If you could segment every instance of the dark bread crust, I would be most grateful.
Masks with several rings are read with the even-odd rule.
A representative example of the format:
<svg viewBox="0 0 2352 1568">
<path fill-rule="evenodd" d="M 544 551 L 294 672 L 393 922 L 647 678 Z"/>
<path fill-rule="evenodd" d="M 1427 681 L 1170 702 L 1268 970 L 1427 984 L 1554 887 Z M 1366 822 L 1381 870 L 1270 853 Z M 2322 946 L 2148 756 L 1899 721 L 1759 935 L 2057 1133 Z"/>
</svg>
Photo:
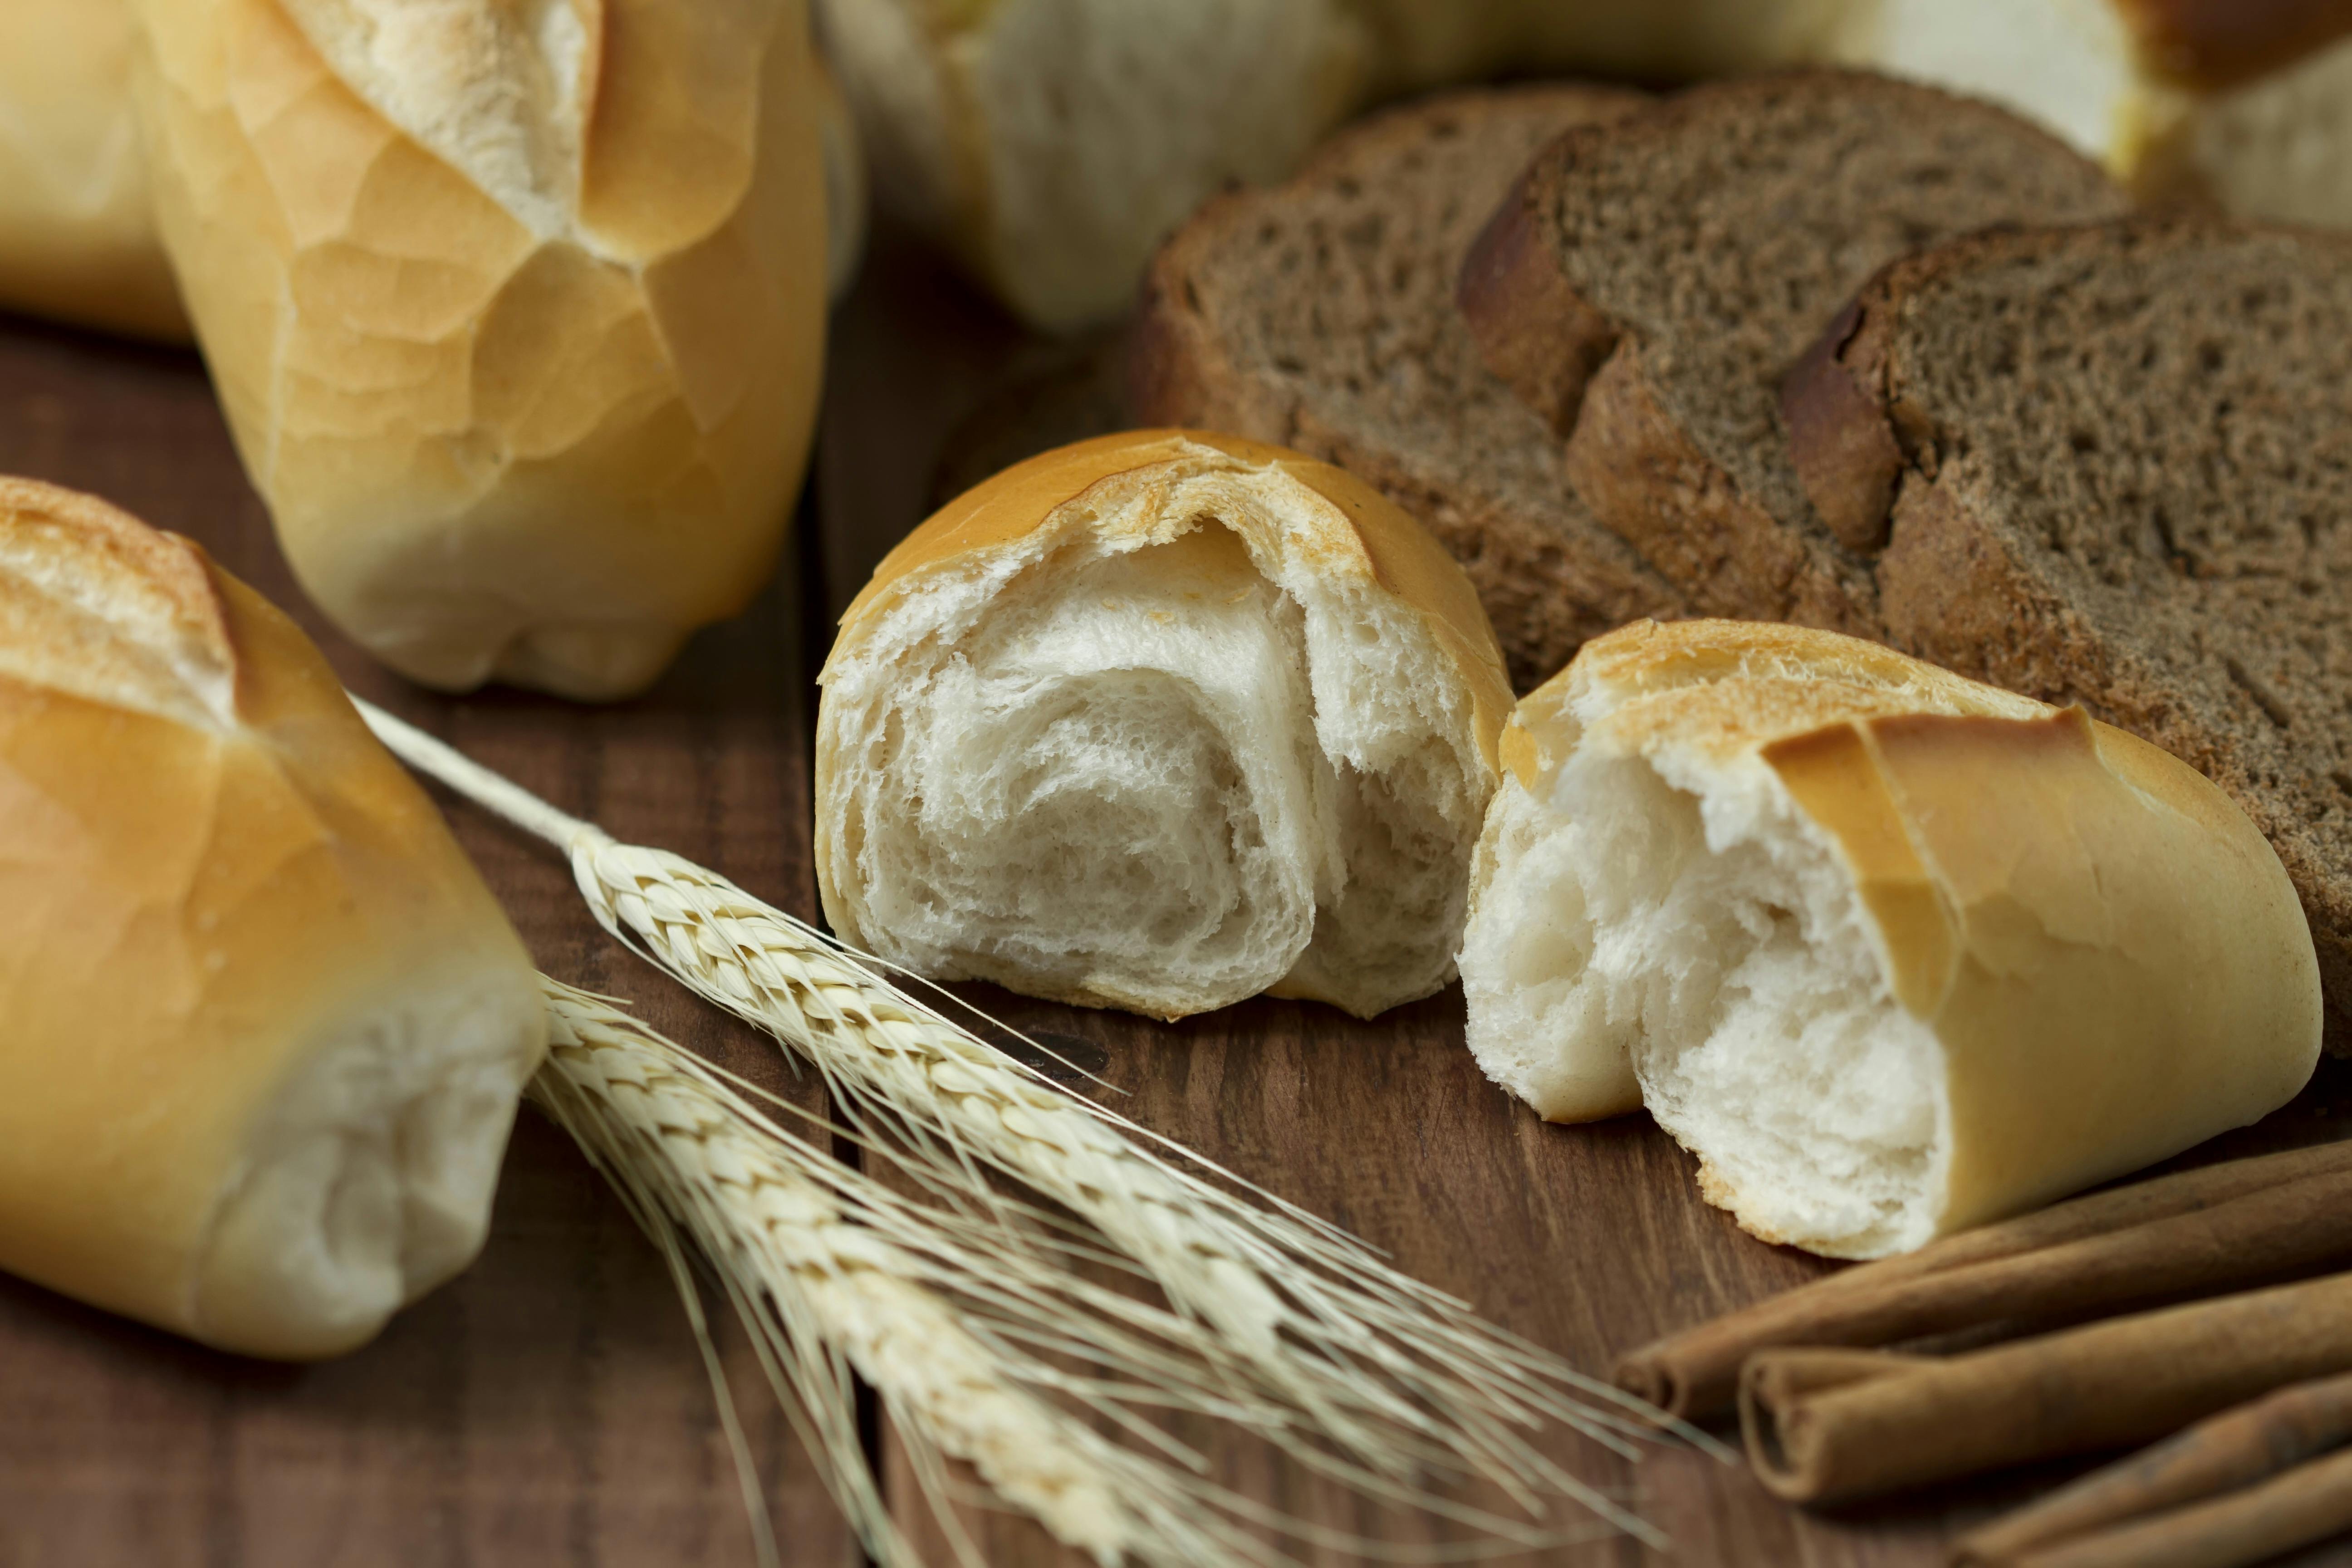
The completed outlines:
<svg viewBox="0 0 2352 1568">
<path fill-rule="evenodd" d="M 1842 357 L 1861 322 L 1859 304 L 1850 304 L 1797 363 L 1781 385 L 1780 403 L 1791 456 L 1810 499 L 1827 527 L 1848 550 L 1874 556 L 1886 543 L 1889 515 L 1904 458 L 1890 425 L 1862 379 L 1862 367 Z"/>
<path fill-rule="evenodd" d="M 2257 515 L 2266 499 L 2305 483 L 2320 494 L 2350 467 L 2332 414 L 2352 420 L 2340 348 L 2352 335 L 2352 238 L 2197 218 L 2147 218 L 2079 228 L 1968 237 L 1892 264 L 1871 282 L 1818 346 L 1814 369 L 1789 384 L 1823 416 L 1789 424 L 1793 458 L 1821 507 L 1877 519 L 1892 534 L 1877 570 L 1889 639 L 1951 668 L 2053 701 L 2074 701 L 2183 757 L 2229 792 L 2273 843 L 2310 919 L 2327 1000 L 2329 1049 L 2352 1054 L 2352 497 L 2299 517 L 2300 541 Z M 2014 385 L 2026 426 L 2082 419 L 2106 365 L 2086 344 L 2045 363 L 2027 330 L 1958 321 L 2014 278 L 2020 310 L 2053 310 L 2059 276 L 2107 280 L 2106 332 L 2138 351 L 2140 427 L 2051 431 L 2051 451 L 2023 452 L 2014 429 L 1991 426 L 1954 387 Z M 2302 313 L 2264 310 L 2300 267 L 2321 283 Z M 1846 454 L 1884 446 L 1900 453 L 1893 481 Z M 1974 351 L 1992 359 L 1971 382 L 1952 363 Z M 2213 430 L 2240 403 L 2251 413 L 2246 431 Z M 2103 464 L 2123 479 L 2115 494 L 2091 484 Z M 1817 395 L 1832 374 L 1851 396 Z"/>
<path fill-rule="evenodd" d="M 1556 266 L 1548 265 L 1537 201 L 1528 180 L 1523 174 L 1487 222 L 1465 255 L 1456 287 L 1456 304 L 1488 368 L 1559 437 L 1571 433 L 1589 382 L 1615 347 L 1618 334 L 1612 323 L 1589 305 Z"/>
<path fill-rule="evenodd" d="M 1864 592 L 1822 562 L 1699 447 L 1661 402 L 1640 343 L 1629 338 L 1620 343 L 1588 385 L 1573 436 L 1565 448 L 1565 468 L 1580 497 L 1670 581 L 1685 586 L 1696 614 L 1746 619 L 1780 620 L 1861 636 L 1877 636 L 1878 624 Z"/>
<path fill-rule="evenodd" d="M 2294 63 L 2352 31 L 2352 0 L 2116 0 L 2118 11 L 2134 34 L 2147 66 L 2181 87 L 2214 91 L 2238 85 Z"/>
<path fill-rule="evenodd" d="M 1129 346 L 1128 400 L 1138 421 L 1221 429 L 1305 451 L 1359 474 L 1433 530 L 1468 573 L 1496 630 L 1516 686 L 1526 690 L 1560 668 L 1585 638 L 1638 617 L 1684 614 L 1682 596 L 1573 498 L 1556 438 L 1482 367 L 1451 302 L 1463 250 L 1528 156 L 1565 126 L 1633 110 L 1649 100 L 1622 89 L 1554 85 L 1444 93 L 1361 121 L 1330 141 L 1297 176 L 1277 188 L 1228 194 L 1208 202 L 1163 247 L 1149 270 Z"/>
<path fill-rule="evenodd" d="M 1864 72 L 1801 70 L 1708 84 L 1625 121 L 1572 130 L 1544 151 L 1492 221 L 1461 277 L 1459 306 L 1487 365 L 1566 436 L 1566 467 L 1584 500 L 1706 614 L 1794 621 L 1867 636 L 1883 628 L 1871 559 L 1884 538 L 1854 511 L 1818 515 L 1783 451 L 1780 425 L 1790 413 L 1846 430 L 1851 423 L 1813 403 L 1843 395 L 1816 366 L 1792 405 L 1777 396 L 1778 382 L 1828 314 L 1885 258 L 1985 221 L 2112 216 L 2126 202 L 2096 168 L 2046 133 L 1990 105 Z M 1886 466 L 1864 432 L 1838 462 Z"/>
</svg>

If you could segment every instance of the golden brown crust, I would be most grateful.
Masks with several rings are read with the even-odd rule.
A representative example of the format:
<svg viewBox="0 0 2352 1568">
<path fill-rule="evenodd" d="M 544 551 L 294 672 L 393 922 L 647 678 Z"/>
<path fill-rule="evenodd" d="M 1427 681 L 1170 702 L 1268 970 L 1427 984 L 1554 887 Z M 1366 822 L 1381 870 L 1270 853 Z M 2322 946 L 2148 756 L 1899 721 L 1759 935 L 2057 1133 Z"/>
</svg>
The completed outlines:
<svg viewBox="0 0 2352 1568">
<path fill-rule="evenodd" d="M 89 498 L 17 481 L 0 489 L 0 576 L 12 612 L 0 637 L 0 1010 L 11 1023 L 0 1053 L 0 1266 L 103 1307 L 250 1354 L 309 1356 L 351 1349 L 380 1323 L 357 1320 L 299 1337 L 281 1317 L 257 1328 L 233 1298 L 252 1281 L 213 1255 L 219 1217 L 251 1175 L 282 1094 L 319 1056 L 445 987 L 459 989 L 536 1057 L 537 987 L 520 942 L 422 791 L 368 733 L 324 659 L 290 621 L 183 540 L 157 532 Z M 215 654 L 233 694 L 215 706 L 155 700 L 159 691 L 89 669 L 148 646 Z M 47 595 L 81 621 L 79 648 L 22 647 L 25 601 Z M 515 1086 L 531 1063 L 517 1049 Z M 132 658 L 143 677 L 168 668 Z"/>
<path fill-rule="evenodd" d="M 134 26 L 128 0 L 13 0 L 0 7 L 0 310 L 16 310 L 177 344 L 189 342 L 189 326 L 154 224 L 142 162 L 137 153 L 129 85 Z"/>
<path fill-rule="evenodd" d="M 1866 353 L 1846 352 L 1864 319 L 1860 301 L 1849 305 L 1793 367 L 1780 387 L 1780 407 L 1793 465 L 1817 512 L 1840 543 L 1860 555 L 1873 555 L 1885 545 L 1895 489 L 1905 458 L 1877 400 L 1869 394 L 1870 368 Z"/>
<path fill-rule="evenodd" d="M 577 153 L 577 185 L 485 142 L 473 171 L 435 149 L 460 134 L 408 110 L 409 131 L 342 76 L 275 0 L 143 1 L 147 47 L 137 79 L 158 214 L 239 449 L 302 585 L 344 631 L 413 679 L 459 689 L 498 678 L 591 700 L 628 694 L 652 681 L 692 629 L 740 609 L 772 568 L 807 451 L 821 367 L 824 279 L 821 108 L 800 0 L 748 7 L 614 0 L 589 9 L 575 78 L 595 95 Z M 488 177 L 527 163 L 544 179 L 520 194 Z"/>
<path fill-rule="evenodd" d="M 2050 706 L 1958 675 L 1878 643 L 1799 626 L 1745 620 L 1696 618 L 1667 623 L 1642 619 L 1587 643 L 1573 664 L 1518 703 L 1502 742 L 1502 756 L 1524 787 L 1538 788 L 1542 775 L 1564 762 L 1580 736 L 1570 702 L 1575 693 L 1597 688 L 1613 693 L 1612 734 L 1635 748 L 1667 742 L 1695 746 L 1717 757 L 1736 755 L 1855 720 L 1923 711 L 2013 719 L 2045 716 Z"/>
<path fill-rule="evenodd" d="M 1521 786 L 1533 788 L 1580 743 L 1662 760 L 1730 781 L 1759 759 L 1836 848 L 1876 924 L 1895 1001 L 1933 1029 L 1941 1047 L 1951 1129 L 1948 1186 L 1936 1218 L 1948 1230 L 2010 1214 L 2152 1162 L 2284 1104 L 2308 1076 L 2318 1049 L 2322 1003 L 2311 938 L 2286 871 L 2247 815 L 2188 763 L 2074 709 L 2057 710 L 1864 641 L 1800 627 L 1700 621 L 1630 626 L 1588 644 L 1569 671 L 1519 705 L 1502 748 Z M 1737 1209 L 1739 1195 L 1718 1171 L 1707 1196 Z"/>
<path fill-rule="evenodd" d="M 1465 256 L 1456 290 L 1456 303 L 1488 369 L 1557 434 L 1565 437 L 1574 428 L 1588 384 L 1618 343 L 1617 329 L 1570 282 L 1545 238 L 1532 171 L 1521 176 Z"/>
<path fill-rule="evenodd" d="M 1454 562 L 1422 526 L 1360 479 L 1287 449 L 1211 431 L 1166 429 L 1124 432 L 1074 444 L 1017 464 L 943 507 L 891 551 L 840 619 L 844 634 L 878 610 L 900 584 L 947 561 L 1014 542 L 1044 526 L 1063 507 L 1108 479 L 1193 468 L 1221 457 L 1252 468 L 1276 470 L 1302 483 L 1337 508 L 1349 524 L 1347 534 L 1325 536 L 1323 546 L 1355 552 L 1383 587 L 1428 616 L 1463 669 L 1475 700 L 1479 743 L 1489 759 L 1512 700 L 1500 653 L 1474 589 Z"/>
</svg>

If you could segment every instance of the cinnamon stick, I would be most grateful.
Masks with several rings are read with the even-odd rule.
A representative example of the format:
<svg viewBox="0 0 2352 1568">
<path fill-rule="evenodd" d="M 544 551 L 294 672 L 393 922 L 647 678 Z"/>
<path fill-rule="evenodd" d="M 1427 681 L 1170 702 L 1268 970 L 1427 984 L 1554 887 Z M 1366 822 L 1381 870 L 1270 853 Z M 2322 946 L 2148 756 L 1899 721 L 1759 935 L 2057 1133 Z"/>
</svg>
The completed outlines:
<svg viewBox="0 0 2352 1568">
<path fill-rule="evenodd" d="M 2338 1276 L 2130 1316 L 1945 1359 L 1849 1350 L 1801 1348 L 1759 1351 L 1742 1372 L 1739 1404 L 1743 1434 L 1753 1468 L 1769 1489 L 1793 1501 L 1843 1502 L 2040 1458 L 2128 1446 L 2167 1435 L 2197 1419 L 2290 1383 L 2352 1371 L 2352 1274 Z"/>
<path fill-rule="evenodd" d="M 1678 1417 L 1705 1419 L 1731 1406 L 1741 1366 L 1752 1352 L 1769 1346 L 1874 1346 L 2000 1321 L 2042 1327 L 2163 1300 L 2210 1295 L 2352 1262 L 2352 1140 L 2188 1171 L 2080 1198 L 2017 1219 L 1955 1235 L 1906 1256 L 1864 1265 L 1629 1352 L 1614 1369 L 1620 1385 Z"/>
<path fill-rule="evenodd" d="M 2284 1473 L 2262 1485 L 2196 1506 L 2005 1561 L 2017 1568 L 2241 1568 L 2352 1529 L 2352 1451 L 2338 1451 L 2317 1462 Z"/>
<path fill-rule="evenodd" d="M 2352 1469 L 2339 1469 L 2336 1459 L 2299 1472 L 2294 1467 L 2352 1441 L 2352 1375 L 2292 1386 L 2201 1423 L 2163 1444 L 2102 1470 L 1963 1538 L 1954 1548 L 1957 1568 L 2014 1568 L 2024 1563 L 2143 1562 L 2159 1534 L 2172 1560 L 2210 1565 L 2259 1559 L 2229 1554 L 2257 1540 L 2244 1528 L 2247 1519 L 2305 1518 L 2324 1534 L 2352 1525 Z M 2280 1552 L 2322 1536 L 2315 1534 L 2277 1539 L 2263 1551 Z M 2290 1484 L 2244 1489 L 2282 1473 Z M 2200 1556 L 2178 1558 L 2194 1542 Z M 2117 1557 L 2118 1548 L 2142 1552 L 2141 1556 Z"/>
</svg>

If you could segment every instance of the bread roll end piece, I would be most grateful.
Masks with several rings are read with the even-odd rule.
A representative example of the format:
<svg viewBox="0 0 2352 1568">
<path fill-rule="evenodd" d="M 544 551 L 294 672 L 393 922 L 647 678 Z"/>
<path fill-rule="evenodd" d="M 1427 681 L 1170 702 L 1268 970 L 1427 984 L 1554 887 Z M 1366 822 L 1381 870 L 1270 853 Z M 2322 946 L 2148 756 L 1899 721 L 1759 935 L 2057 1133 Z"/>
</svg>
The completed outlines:
<svg viewBox="0 0 2352 1568">
<path fill-rule="evenodd" d="M 1702 1192 L 1759 1237 L 1838 1257 L 1883 1257 L 2133 1170 L 2276 1109 L 2307 1079 L 2319 1050 L 2320 1001 L 2312 942 L 2284 870 L 2258 832 L 2214 785 L 2165 752 L 2087 718 L 1966 680 L 1872 644 L 1792 627 L 1701 621 L 1635 625 L 1589 644 L 1570 668 L 1522 702 L 1500 744 L 1507 772 L 1480 840 L 1462 956 L 1472 1048 L 1489 1075 L 1553 1121 L 1584 1121 L 1644 1107 L 1702 1161 Z"/>
<path fill-rule="evenodd" d="M 535 998 L 501 964 L 478 971 L 415 974 L 376 1006 L 338 1018 L 299 1049 L 299 1066 L 255 1118 L 195 1266 L 192 1313 L 196 1336 L 210 1343 L 286 1360 L 343 1353 L 374 1337 L 394 1312 L 463 1270 L 487 1240 L 491 1201 L 522 1084 L 535 1066 L 543 1025 Z"/>
<path fill-rule="evenodd" d="M 934 978 L 987 979 L 1032 994 L 1174 1018 L 1263 993 L 1328 1001 L 1365 1016 L 1431 993 L 1451 979 L 1472 844 L 1494 783 L 1494 742 L 1509 703 L 1500 657 L 1468 581 L 1418 524 L 1349 475 L 1281 449 L 1202 432 L 1143 431 L 1080 443 L 1015 467 L 949 505 L 894 552 L 848 613 L 824 673 L 817 762 L 817 862 L 825 913 L 843 939 Z"/>
<path fill-rule="evenodd" d="M 290 1360 L 341 1353 L 373 1338 L 394 1311 L 462 1268 L 480 1250 L 519 1092 L 541 1058 L 546 1022 L 538 980 L 518 937 L 421 791 L 367 731 L 324 658 L 289 621 L 184 541 L 157 532 L 100 501 L 44 485 L 0 479 L 0 1011 L 10 1022 L 0 1054 L 0 1268 L 224 1350 Z"/>
</svg>

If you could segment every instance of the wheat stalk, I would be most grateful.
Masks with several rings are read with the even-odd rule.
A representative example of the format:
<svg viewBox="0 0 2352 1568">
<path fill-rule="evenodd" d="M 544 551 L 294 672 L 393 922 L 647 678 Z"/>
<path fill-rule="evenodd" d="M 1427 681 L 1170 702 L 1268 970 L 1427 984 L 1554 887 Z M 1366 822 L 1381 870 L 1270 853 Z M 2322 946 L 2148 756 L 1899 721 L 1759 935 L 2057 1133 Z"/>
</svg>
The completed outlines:
<svg viewBox="0 0 2352 1568">
<path fill-rule="evenodd" d="M 1114 1359 L 1129 1354 L 1132 1336 L 1073 1319 L 1063 1282 L 1022 1249 L 981 1253 L 875 1181 L 779 1129 L 707 1063 L 599 998 L 546 980 L 551 1055 L 529 1092 L 604 1172 L 675 1266 L 682 1233 L 711 1264 L 834 1495 L 877 1562 L 916 1561 L 885 1506 L 858 1442 L 847 1375 L 852 1370 L 877 1391 L 902 1435 L 942 1525 L 955 1532 L 940 1457 L 965 1461 L 999 1495 L 1099 1561 L 1204 1564 L 1278 1562 L 1278 1555 L 1227 1516 L 1246 1506 L 1185 1469 L 1112 1443 L 1048 1395 L 1080 1386 L 1012 1342 L 1008 1335 L 1077 1334 Z"/>
<path fill-rule="evenodd" d="M 406 762 L 567 852 L 580 889 L 602 925 L 698 993 L 761 1028 L 820 1070 L 846 1114 L 870 1137 L 903 1139 L 911 1163 L 940 1194 L 981 1201 L 991 1167 L 1069 1210 L 1156 1282 L 1178 1315 L 1209 1331 L 1195 1342 L 1216 1384 L 1236 1405 L 1285 1411 L 1272 1436 L 1307 1465 L 1368 1490 L 1378 1476 L 1393 1481 L 1388 1494 L 1457 1513 L 1404 1479 L 1422 1468 L 1482 1473 L 1532 1510 L 1543 1489 L 1571 1497 L 1613 1525 L 1655 1542 L 1657 1532 L 1538 1452 L 1526 1435 L 1549 1417 L 1630 1456 L 1628 1438 L 1669 1424 L 1659 1414 L 1475 1318 L 1464 1303 L 1402 1276 L 1354 1238 L 1255 1188 L 1213 1185 L 1213 1166 L 1058 1087 L 892 984 L 858 955 L 704 868 L 661 850 L 618 843 L 394 718 L 360 703 L 372 728 Z M 1702 1435 L 1678 1428 L 1723 1458 L 1728 1452 Z"/>
</svg>

